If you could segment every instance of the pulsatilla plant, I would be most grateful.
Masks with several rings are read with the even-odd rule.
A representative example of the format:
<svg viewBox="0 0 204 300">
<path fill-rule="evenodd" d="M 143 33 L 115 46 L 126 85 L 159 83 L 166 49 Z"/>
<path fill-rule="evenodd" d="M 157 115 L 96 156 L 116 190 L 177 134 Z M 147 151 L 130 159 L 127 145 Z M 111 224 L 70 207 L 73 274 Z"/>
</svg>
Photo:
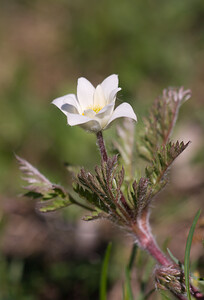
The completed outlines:
<svg viewBox="0 0 204 300">
<path fill-rule="evenodd" d="M 91 173 L 83 168 L 74 175 L 73 190 L 85 202 L 79 202 L 73 196 L 62 187 L 52 183 L 30 164 L 22 158 L 17 157 L 21 169 L 25 175 L 24 179 L 30 184 L 26 187 L 28 196 L 40 199 L 39 211 L 44 212 L 56 210 L 71 205 L 77 205 L 89 210 L 90 214 L 83 219 L 88 221 L 104 218 L 109 220 L 132 235 L 134 242 L 141 248 L 145 250 L 155 259 L 158 264 L 154 272 L 156 287 L 160 289 L 166 289 L 173 293 L 178 299 L 186 299 L 185 277 L 181 265 L 175 263 L 160 250 L 153 236 L 149 222 L 150 208 L 155 196 L 164 188 L 168 181 L 169 168 L 177 157 L 188 147 L 189 143 L 171 141 L 171 136 L 181 104 L 190 98 L 191 92 L 182 88 L 171 88 L 164 90 L 162 95 L 154 101 L 148 116 L 144 120 L 144 128 L 135 144 L 134 137 L 134 128 L 137 118 L 131 106 L 127 103 L 121 104 L 114 110 L 117 93 L 121 90 L 118 86 L 118 75 L 111 75 L 95 88 L 85 77 L 78 80 L 77 95 L 71 94 L 55 99 L 53 103 L 66 115 L 68 124 L 72 126 L 76 125 L 96 135 L 97 141 L 101 156 L 101 163 L 95 167 L 95 172 Z M 114 154 L 108 155 L 104 141 L 102 131 L 108 128 L 114 119 L 124 117 L 123 124 L 117 127 L 117 139 L 113 142 Z M 146 167 L 143 176 L 139 178 L 134 158 L 135 148 L 140 157 L 146 161 Z M 191 285 L 190 292 L 196 299 L 204 299 L 204 296 Z"/>
</svg>

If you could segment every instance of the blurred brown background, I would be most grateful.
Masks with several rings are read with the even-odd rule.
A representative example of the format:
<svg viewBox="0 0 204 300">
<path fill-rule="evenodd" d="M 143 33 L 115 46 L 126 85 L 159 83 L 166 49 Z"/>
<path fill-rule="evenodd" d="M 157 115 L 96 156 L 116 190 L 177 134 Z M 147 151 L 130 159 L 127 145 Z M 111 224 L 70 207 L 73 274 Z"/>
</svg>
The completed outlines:
<svg viewBox="0 0 204 300">
<path fill-rule="evenodd" d="M 192 98 L 182 107 L 174 137 L 192 141 L 191 145 L 173 167 L 170 182 L 167 188 L 158 198 L 152 210 L 153 229 L 161 246 L 165 243 L 177 257 L 183 261 L 186 237 L 196 211 L 203 207 L 204 185 L 204 159 L 203 155 L 204 111 L 203 101 L 204 87 L 204 0 L 169 1 L 115 0 L 94 1 L 44 0 L 2 0 L 0 4 L 0 166 L 0 189 L 1 193 L 0 208 L 0 300 L 31 300 L 98 299 L 98 288 L 102 260 L 107 241 L 114 240 L 110 274 L 110 300 L 122 299 L 122 281 L 124 277 L 124 270 L 131 248 L 131 239 L 115 229 L 112 225 L 104 222 L 85 223 L 79 219 L 85 214 L 78 209 L 71 208 L 44 216 L 36 212 L 34 203 L 18 196 L 22 191 L 22 180 L 14 157 L 14 153 L 25 158 L 38 168 L 54 182 L 69 185 L 70 177 L 64 166 L 64 162 L 80 165 L 92 169 L 99 160 L 99 155 L 95 145 L 95 137 L 76 127 L 72 128 L 66 126 L 66 118 L 50 103 L 54 98 L 76 91 L 77 78 L 83 76 L 96 84 L 112 73 L 118 74 L 122 90 L 119 94 L 118 104 L 125 100 L 133 106 L 138 118 L 137 131 L 143 125 L 142 120 L 153 100 L 168 86 L 183 86 L 192 90 Z M 200 276 L 204 274 L 204 262 L 202 245 L 204 220 L 201 216 L 192 248 L 192 269 L 200 272 Z M 147 257 L 141 254 L 142 258 L 138 258 L 138 268 L 133 281 L 136 298 L 139 288 L 138 281 Z M 105 133 L 105 138 L 110 141 L 115 133 L 115 125 Z M 154 298 L 159 300 L 159 295 L 155 293 Z"/>
</svg>

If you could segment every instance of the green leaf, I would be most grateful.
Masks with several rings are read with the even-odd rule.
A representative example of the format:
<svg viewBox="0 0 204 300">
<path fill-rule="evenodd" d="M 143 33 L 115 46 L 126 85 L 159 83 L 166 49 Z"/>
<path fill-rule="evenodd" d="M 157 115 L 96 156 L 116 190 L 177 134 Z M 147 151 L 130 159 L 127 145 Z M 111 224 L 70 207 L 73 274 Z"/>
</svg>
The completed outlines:
<svg viewBox="0 0 204 300">
<path fill-rule="evenodd" d="M 30 197 L 34 199 L 39 199 L 42 201 L 37 202 L 37 206 L 40 212 L 48 212 L 52 211 L 66 207 L 71 204 L 76 202 L 72 201 L 72 197 L 68 193 L 62 186 L 52 183 L 42 174 L 33 166 L 28 162 L 20 157 L 16 156 L 20 166 L 20 169 L 24 175 L 24 180 L 28 182 L 29 185 L 24 188 L 29 191 L 24 196 Z"/>
<path fill-rule="evenodd" d="M 128 265 L 128 268 L 131 272 L 134 262 L 138 247 L 136 243 L 134 243 L 132 249 Z"/>
<path fill-rule="evenodd" d="M 128 267 L 126 267 L 125 272 L 125 283 L 124 296 L 124 300 L 134 300 L 131 286 L 130 270 Z"/>
<path fill-rule="evenodd" d="M 190 271 L 189 272 L 190 264 L 190 253 L 193 236 L 195 228 L 201 212 L 201 210 L 198 210 L 195 217 L 193 221 L 193 223 L 190 229 L 187 240 L 186 245 L 185 253 L 184 266 L 185 281 L 186 287 L 188 300 L 191 300 L 190 287 L 189 275 Z"/>
<path fill-rule="evenodd" d="M 29 197 L 33 199 L 38 199 L 43 197 L 43 195 L 41 193 L 29 191 L 30 192 L 25 193 L 24 195 L 25 197 Z"/>
<path fill-rule="evenodd" d="M 100 209 L 106 212 L 108 212 L 108 209 L 106 205 L 101 200 L 97 194 L 91 191 L 84 186 L 83 187 L 77 183 L 76 186 L 73 186 L 74 191 L 83 199 L 87 200 L 90 204 L 94 205 L 95 207 Z"/>
<path fill-rule="evenodd" d="M 125 300 L 133 300 L 133 295 L 131 285 L 131 277 L 130 279 L 131 272 L 134 262 L 138 247 L 137 244 L 133 244 L 133 245 L 129 261 L 127 266 L 125 270 L 125 282 L 123 298 Z"/>
<path fill-rule="evenodd" d="M 185 92 L 183 88 L 178 89 L 176 88 L 170 88 L 163 91 L 163 95 L 159 98 L 155 100 L 147 118 L 144 119 L 145 131 L 141 135 L 138 145 L 138 151 L 141 157 L 147 161 L 151 161 L 154 157 L 154 153 L 162 146 L 166 146 L 169 141 L 170 137 L 176 121 L 181 104 L 190 98 L 190 90 L 186 90 Z M 163 157 L 159 157 L 161 165 L 165 164 L 162 158 Z"/>
<path fill-rule="evenodd" d="M 107 276 L 109 260 L 112 247 L 112 243 L 110 242 L 107 247 L 105 254 L 104 260 L 103 262 L 101 275 L 100 282 L 100 295 L 99 299 L 102 300 L 106 300 L 107 298 Z"/>
<path fill-rule="evenodd" d="M 87 201 L 93 205 L 94 210 L 98 211 L 98 209 L 107 213 L 112 221 L 115 221 L 119 224 L 127 224 L 128 215 L 131 209 L 128 204 L 123 193 L 122 186 L 124 179 L 124 168 L 121 168 L 118 164 L 118 158 L 116 155 L 112 157 L 108 157 L 107 161 L 102 161 L 100 166 L 95 166 L 95 174 L 89 173 L 91 172 L 86 172 L 83 167 L 77 177 L 77 181 L 74 190 L 81 198 L 85 198 Z"/>
<path fill-rule="evenodd" d="M 83 217 L 83 220 L 86 221 L 90 221 L 99 219 L 103 218 L 107 218 L 107 217 L 104 213 L 96 211 L 95 211 L 91 214 L 93 215 L 87 215 Z"/>
<path fill-rule="evenodd" d="M 174 161 L 186 148 L 189 144 L 189 142 L 185 144 L 182 142 L 178 141 L 174 143 L 170 141 L 166 145 L 159 148 L 156 151 L 153 155 L 153 158 L 149 166 L 147 166 L 145 171 L 146 173 L 146 177 L 148 178 L 151 185 L 152 191 L 152 198 L 159 192 L 162 190 L 168 181 L 168 171 L 170 167 Z"/>
<path fill-rule="evenodd" d="M 42 201 L 38 203 L 37 204 L 39 211 L 45 213 L 45 212 L 49 212 L 57 210 L 68 206 L 72 204 L 72 203 L 69 198 L 64 199 L 60 198 L 53 198 L 55 199 L 51 199 L 44 201 Z"/>
<path fill-rule="evenodd" d="M 180 261 L 173 255 L 169 248 L 167 248 L 168 253 L 171 258 L 177 265 L 181 266 L 182 265 Z"/>
</svg>

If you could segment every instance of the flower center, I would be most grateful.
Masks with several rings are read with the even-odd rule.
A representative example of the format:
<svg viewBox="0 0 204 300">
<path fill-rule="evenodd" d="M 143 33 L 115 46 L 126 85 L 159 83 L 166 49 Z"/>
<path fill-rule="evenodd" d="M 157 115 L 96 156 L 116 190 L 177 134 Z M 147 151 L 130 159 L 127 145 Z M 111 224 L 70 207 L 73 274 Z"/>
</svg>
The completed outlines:
<svg viewBox="0 0 204 300">
<path fill-rule="evenodd" d="M 98 105 L 94 106 L 90 106 L 85 109 L 87 110 L 91 109 L 92 110 L 96 113 L 97 113 L 104 107 L 102 107 Z M 84 115 L 84 112 L 81 114 Z"/>
<path fill-rule="evenodd" d="M 102 108 L 102 107 L 98 105 L 99 106 L 95 106 L 91 108 L 89 109 L 91 109 L 96 113 L 98 113 Z"/>
</svg>

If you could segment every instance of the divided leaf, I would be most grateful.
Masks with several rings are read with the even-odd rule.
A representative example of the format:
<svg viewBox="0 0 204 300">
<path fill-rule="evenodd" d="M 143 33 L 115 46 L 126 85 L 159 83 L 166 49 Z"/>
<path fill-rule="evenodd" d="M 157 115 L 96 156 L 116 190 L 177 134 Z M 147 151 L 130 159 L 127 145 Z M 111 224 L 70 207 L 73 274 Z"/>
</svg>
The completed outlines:
<svg viewBox="0 0 204 300">
<path fill-rule="evenodd" d="M 20 164 L 20 169 L 24 175 L 23 180 L 27 181 L 29 185 L 23 188 L 29 191 L 24 196 L 30 197 L 34 199 L 41 199 L 38 203 L 38 207 L 41 212 L 45 212 L 52 211 L 65 207 L 73 203 L 72 202 L 68 194 L 64 189 L 64 188 L 59 185 L 51 183 L 45 176 L 41 174 L 38 170 L 25 160 L 16 155 L 16 158 Z"/>
<path fill-rule="evenodd" d="M 93 215 L 87 215 L 84 217 L 83 218 L 84 221 L 90 221 L 100 219 L 104 218 L 102 219 L 107 219 L 107 215 L 102 212 L 99 212 L 95 211 L 91 214 Z"/>
<path fill-rule="evenodd" d="M 88 202 L 92 204 L 97 212 L 99 209 L 99 212 L 96 218 L 105 217 L 105 215 L 100 213 L 101 211 L 106 212 L 106 217 L 119 223 L 123 223 L 128 221 L 129 216 L 127 212 L 129 208 L 125 198 L 121 190 L 121 188 L 124 178 L 124 169 L 119 169 L 117 162 L 117 156 L 113 156 L 112 158 L 108 158 L 107 162 L 102 161 L 100 166 L 96 166 L 95 171 L 96 174 L 94 175 L 82 169 L 78 175 L 76 187 L 74 187 L 75 192 L 79 194 L 80 197 L 85 198 Z M 94 215 L 87 219 L 96 217 L 95 213 L 94 211 Z"/>
<path fill-rule="evenodd" d="M 182 104 L 191 97 L 191 90 L 184 90 L 182 86 L 180 89 L 172 88 L 167 89 L 163 91 L 163 96 L 155 100 L 148 117 L 144 119 L 145 132 L 142 135 L 138 144 L 138 150 L 141 157 L 148 161 L 154 160 L 154 156 L 158 149 L 162 146 L 164 147 L 168 142 L 175 124 L 181 104 Z"/>
<path fill-rule="evenodd" d="M 142 177 L 137 181 L 135 180 L 132 185 L 130 185 L 128 190 L 127 197 L 128 201 L 127 202 L 131 209 L 132 217 L 136 220 L 138 216 L 142 214 L 150 204 L 154 198 L 157 193 L 164 187 L 167 182 L 167 173 L 170 166 L 177 156 L 182 153 L 189 143 L 185 144 L 183 142 L 179 143 L 178 141 L 175 143 L 170 142 L 164 147 L 163 147 L 157 152 L 155 154 L 154 160 L 152 160 L 150 166 L 146 168 L 146 177 Z"/>
<path fill-rule="evenodd" d="M 121 187 L 124 181 L 124 169 L 118 169 L 117 156 L 113 156 L 112 158 L 108 158 L 107 162 L 102 161 L 101 166 L 96 166 L 95 170 L 96 174 L 94 175 L 82 169 L 78 175 L 76 187 L 74 189 L 77 194 L 82 198 L 86 199 L 90 203 L 91 203 L 96 211 L 92 216 L 86 217 L 86 220 L 90 220 L 105 217 L 105 215 L 100 213 L 103 211 L 106 215 L 106 217 L 118 223 L 128 226 L 133 220 L 136 221 L 137 217 L 141 215 L 151 203 L 154 197 L 165 185 L 167 181 L 167 173 L 170 166 L 177 156 L 182 153 L 189 143 L 186 144 L 177 142 L 176 143 L 168 142 L 166 146 L 162 147 L 154 154 L 154 158 L 146 169 L 146 177 L 141 177 L 138 181 L 134 180 L 127 190 L 125 186 Z"/>
<path fill-rule="evenodd" d="M 153 193 L 152 188 L 150 182 L 148 178 L 142 177 L 137 183 L 136 179 L 130 187 L 129 186 L 128 195 L 128 200 L 131 206 L 132 210 L 133 219 L 136 220 L 138 215 L 139 217 L 143 211 L 148 206 L 151 201 L 153 197 Z"/>
<path fill-rule="evenodd" d="M 64 208 L 72 204 L 72 203 L 68 197 L 64 199 L 61 198 L 56 195 L 51 199 L 44 201 L 46 200 L 41 201 L 37 203 L 37 208 L 38 208 L 40 212 L 48 212 L 55 211 L 59 209 Z"/>
<path fill-rule="evenodd" d="M 173 162 L 186 148 L 189 144 L 190 142 L 186 143 L 177 141 L 178 142 L 174 143 L 170 141 L 166 145 L 162 147 L 156 152 L 155 153 L 151 162 L 150 166 L 146 167 L 146 176 L 150 181 L 155 191 L 153 192 L 157 193 L 167 182 L 167 176 L 166 176 L 169 169 L 169 168 Z"/>
<path fill-rule="evenodd" d="M 27 161 L 22 158 L 21 158 L 18 156 L 16 156 L 16 160 L 17 159 L 20 166 L 20 169 L 25 176 L 25 177 L 21 178 L 29 183 L 29 185 L 25 188 L 28 189 L 30 192 L 40 194 L 45 194 L 49 191 L 52 190 L 52 183 L 43 175 L 33 166 Z"/>
</svg>

